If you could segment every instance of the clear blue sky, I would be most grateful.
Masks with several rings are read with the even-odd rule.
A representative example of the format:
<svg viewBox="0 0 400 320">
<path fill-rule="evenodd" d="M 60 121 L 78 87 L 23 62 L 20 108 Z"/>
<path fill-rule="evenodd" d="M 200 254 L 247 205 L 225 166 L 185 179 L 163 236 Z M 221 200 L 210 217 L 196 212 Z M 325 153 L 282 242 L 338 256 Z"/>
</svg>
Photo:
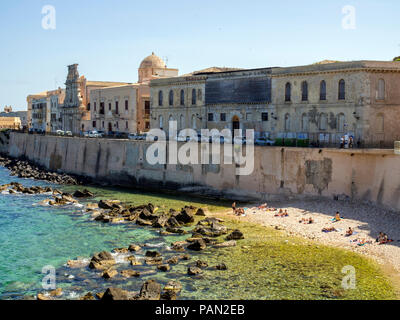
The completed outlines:
<svg viewBox="0 0 400 320">
<path fill-rule="evenodd" d="M 26 109 L 26 95 L 52 89 L 63 85 L 66 77 L 68 64 L 79 63 L 79 72 L 91 80 L 101 80 L 133 82 L 137 80 L 137 69 L 142 59 L 153 51 L 161 57 L 168 57 L 168 66 L 180 69 L 181 74 L 212 66 L 219 66 L 251 68 L 274 66 L 288 66 L 308 64 L 326 59 L 343 60 L 390 60 L 400 55 L 399 15 L 400 0 L 359 0 L 355 1 L 329 0 L 273 0 L 204 0 L 200 1 L 182 0 L 145 1 L 129 0 L 1 0 L 0 5 L 0 37 L 1 41 L 0 58 L 1 67 L 0 78 L 0 108 L 10 104 L 20 110 Z M 46 30 L 42 28 L 42 9 L 43 5 L 53 5 L 56 10 L 56 30 Z M 356 30 L 346 30 L 342 28 L 342 9 L 346 4 L 356 7 Z"/>
</svg>

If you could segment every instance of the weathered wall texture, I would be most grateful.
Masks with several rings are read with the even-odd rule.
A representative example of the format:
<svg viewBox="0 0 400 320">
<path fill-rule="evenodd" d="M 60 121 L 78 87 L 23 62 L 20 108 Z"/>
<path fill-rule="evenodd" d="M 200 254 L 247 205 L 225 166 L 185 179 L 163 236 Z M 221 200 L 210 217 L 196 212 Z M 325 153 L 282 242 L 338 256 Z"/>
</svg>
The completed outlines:
<svg viewBox="0 0 400 320">
<path fill-rule="evenodd" d="M 176 165 L 163 165 L 151 166 L 144 160 L 149 143 L 106 139 L 84 139 L 31 135 L 12 133 L 10 138 L 9 151 L 10 156 L 25 156 L 32 160 L 53 170 L 59 169 L 68 173 L 89 176 L 100 181 L 107 181 L 127 186 L 144 186 L 158 188 L 168 188 L 213 194 L 238 199 L 252 197 L 262 199 L 269 199 L 275 196 L 320 196 L 332 197 L 336 195 L 345 195 L 355 199 L 370 201 L 396 209 L 400 209 L 400 157 L 393 154 L 393 150 L 376 150 L 313 149 L 268 147 L 255 147 L 255 170 L 251 176 L 235 176 L 235 165 L 194 165 L 190 166 Z"/>
</svg>

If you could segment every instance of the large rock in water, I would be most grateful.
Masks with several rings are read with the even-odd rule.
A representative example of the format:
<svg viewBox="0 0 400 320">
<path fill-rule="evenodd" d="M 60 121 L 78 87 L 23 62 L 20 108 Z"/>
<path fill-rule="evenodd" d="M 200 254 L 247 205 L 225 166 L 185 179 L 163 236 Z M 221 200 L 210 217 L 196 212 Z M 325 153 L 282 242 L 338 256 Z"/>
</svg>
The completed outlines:
<svg viewBox="0 0 400 320">
<path fill-rule="evenodd" d="M 156 228 L 163 228 L 166 224 L 169 218 L 167 215 L 163 214 L 159 216 L 158 216 L 156 220 L 155 221 L 152 226 Z"/>
<path fill-rule="evenodd" d="M 153 280 L 149 280 L 144 283 L 141 289 L 140 293 L 138 297 L 138 300 L 160 300 L 161 294 L 161 285 L 155 281 Z"/>
<path fill-rule="evenodd" d="M 193 210 L 192 210 L 188 208 L 184 208 L 179 214 L 175 216 L 176 220 L 185 224 L 192 223 L 194 222 L 194 217 Z"/>
<path fill-rule="evenodd" d="M 80 198 L 84 198 L 93 197 L 94 195 L 93 193 L 86 189 L 82 190 L 84 191 L 77 190 L 73 193 L 73 197 Z"/>
<path fill-rule="evenodd" d="M 98 204 L 99 208 L 103 209 L 110 210 L 114 209 L 114 204 L 118 204 L 120 202 L 118 201 L 104 200 L 100 200 Z"/>
<path fill-rule="evenodd" d="M 107 269 L 111 266 L 113 266 L 116 262 L 110 252 L 103 251 L 94 255 L 91 260 L 89 266 L 89 268 L 94 269 Z"/>
<path fill-rule="evenodd" d="M 108 288 L 105 292 L 101 299 L 101 300 L 106 301 L 124 300 L 128 300 L 128 292 L 119 288 Z"/>
<path fill-rule="evenodd" d="M 202 239 L 197 239 L 192 243 L 187 246 L 187 247 L 189 250 L 200 251 L 206 249 L 206 244 L 204 240 Z"/>
<path fill-rule="evenodd" d="M 244 239 L 244 237 L 243 233 L 239 230 L 235 230 L 225 238 L 227 239 L 225 240 L 239 240 Z"/>
</svg>

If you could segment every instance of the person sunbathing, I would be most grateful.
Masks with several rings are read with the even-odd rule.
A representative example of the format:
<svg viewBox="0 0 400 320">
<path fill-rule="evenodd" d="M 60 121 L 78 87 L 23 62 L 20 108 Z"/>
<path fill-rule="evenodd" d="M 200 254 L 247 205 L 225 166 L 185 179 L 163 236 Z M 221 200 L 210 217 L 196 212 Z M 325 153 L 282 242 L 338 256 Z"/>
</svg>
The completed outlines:
<svg viewBox="0 0 400 320">
<path fill-rule="evenodd" d="M 311 218 L 303 218 L 298 222 L 300 223 L 307 224 L 311 224 L 315 221 Z"/>
<path fill-rule="evenodd" d="M 329 227 L 331 228 L 324 228 L 323 227 L 322 232 L 327 232 L 325 233 L 337 231 L 334 227 Z"/>
<path fill-rule="evenodd" d="M 354 230 L 350 227 L 349 228 L 346 232 L 346 236 L 350 236 L 353 235 Z"/>
<path fill-rule="evenodd" d="M 377 242 L 379 242 L 379 245 L 385 244 L 391 242 L 393 242 L 393 240 L 388 238 L 387 234 L 380 232 L 379 236 L 378 237 Z"/>
<path fill-rule="evenodd" d="M 275 217 L 288 217 L 289 215 L 285 209 L 285 211 L 284 213 L 281 209 L 280 212 L 276 214 L 275 213 Z"/>
<path fill-rule="evenodd" d="M 339 211 L 338 213 L 337 211 L 334 219 L 336 221 L 340 221 L 341 219 Z"/>
<path fill-rule="evenodd" d="M 261 205 L 257 208 L 262 209 L 268 209 L 268 207 L 267 203 L 265 203 Z"/>
</svg>

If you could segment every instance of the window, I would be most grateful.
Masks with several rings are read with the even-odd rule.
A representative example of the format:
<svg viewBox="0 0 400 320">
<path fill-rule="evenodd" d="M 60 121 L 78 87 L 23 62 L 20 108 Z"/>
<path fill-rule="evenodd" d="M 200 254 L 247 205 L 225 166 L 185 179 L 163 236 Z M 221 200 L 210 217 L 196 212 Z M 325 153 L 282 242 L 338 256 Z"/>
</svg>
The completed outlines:
<svg viewBox="0 0 400 320">
<path fill-rule="evenodd" d="M 180 124 L 180 129 L 184 129 L 185 127 L 185 122 L 184 117 L 182 114 L 180 117 L 180 121 L 179 126 Z"/>
<path fill-rule="evenodd" d="M 119 124 L 120 123 L 116 122 L 116 128 L 119 129 Z"/>
<path fill-rule="evenodd" d="M 326 83 L 323 79 L 320 84 L 320 100 L 326 100 Z"/>
<path fill-rule="evenodd" d="M 159 106 L 163 106 L 163 93 L 164 92 L 160 91 L 159 90 L 158 97 Z"/>
<path fill-rule="evenodd" d="M 221 121 L 225 122 L 226 120 L 226 113 L 221 113 L 220 116 L 220 121 Z"/>
<path fill-rule="evenodd" d="M 119 103 L 117 100 L 115 103 L 116 110 L 116 114 L 119 114 Z"/>
<path fill-rule="evenodd" d="M 161 114 L 159 117 L 159 126 L 161 130 L 163 127 L 163 117 Z"/>
<path fill-rule="evenodd" d="M 192 105 L 196 105 L 197 104 L 197 100 L 196 91 L 194 88 L 192 91 Z"/>
<path fill-rule="evenodd" d="M 263 122 L 268 121 L 268 113 L 267 112 L 263 112 L 261 115 L 261 118 Z"/>
<path fill-rule="evenodd" d="M 290 116 L 291 115 L 287 114 L 285 116 L 285 124 L 284 128 L 285 126 L 285 131 L 290 131 Z"/>
<path fill-rule="evenodd" d="M 246 113 L 246 121 L 251 121 L 252 119 L 252 113 Z"/>
<path fill-rule="evenodd" d="M 92 127 L 95 128 L 96 128 L 96 121 L 93 121 L 92 123 Z"/>
<path fill-rule="evenodd" d="M 302 101 L 308 101 L 308 83 L 305 81 L 303 81 L 301 86 L 302 92 Z"/>
<path fill-rule="evenodd" d="M 307 114 L 303 114 L 302 117 L 302 130 L 305 132 L 309 131 L 308 130 L 308 118 Z"/>
<path fill-rule="evenodd" d="M 208 121 L 212 122 L 213 120 L 214 122 L 214 114 L 212 113 L 208 113 Z"/>
<path fill-rule="evenodd" d="M 104 116 L 104 102 L 101 102 L 100 105 L 100 114 L 103 114 Z"/>
<path fill-rule="evenodd" d="M 127 120 L 126 123 L 126 129 L 129 129 L 129 125 Z"/>
<path fill-rule="evenodd" d="M 174 94 L 172 90 L 170 90 L 169 93 L 169 106 L 173 106 L 174 102 Z"/>
<path fill-rule="evenodd" d="M 87 106 L 87 111 L 90 111 L 90 103 L 88 103 Z"/>
<path fill-rule="evenodd" d="M 102 128 L 104 128 L 104 121 L 102 121 Z"/>
<path fill-rule="evenodd" d="M 150 101 L 145 101 L 145 116 L 148 117 L 150 116 Z"/>
<path fill-rule="evenodd" d="M 113 110 L 112 109 L 112 105 L 113 104 L 109 103 L 109 111 Z"/>
<path fill-rule="evenodd" d="M 327 128 L 327 115 L 323 113 L 320 116 L 320 122 L 319 129 L 322 130 L 326 130 Z"/>
<path fill-rule="evenodd" d="M 197 127 L 196 115 L 192 115 L 192 128 L 194 129 L 198 128 Z"/>
<path fill-rule="evenodd" d="M 94 110 L 95 112 L 97 108 L 96 107 L 96 102 L 94 102 Z"/>
<path fill-rule="evenodd" d="M 341 100 L 345 100 L 345 82 L 343 79 L 339 81 L 338 99 Z"/>
<path fill-rule="evenodd" d="M 127 112 L 129 108 L 129 104 L 128 100 L 125 100 L 125 109 Z"/>
<path fill-rule="evenodd" d="M 384 100 L 385 98 L 385 83 L 384 79 L 379 79 L 378 82 L 378 90 L 377 99 L 380 100 Z"/>
<path fill-rule="evenodd" d="M 180 93 L 180 104 L 182 107 L 185 103 L 184 90 L 181 90 Z"/>
<path fill-rule="evenodd" d="M 377 132 L 381 133 L 384 132 L 384 116 L 382 114 L 378 114 L 377 117 Z"/>
<path fill-rule="evenodd" d="M 345 130 L 345 115 L 342 113 L 338 115 L 338 120 L 337 118 L 338 124 L 337 128 L 338 132 L 344 132 Z"/>
<path fill-rule="evenodd" d="M 202 90 L 200 89 L 198 89 L 197 95 L 199 100 L 202 100 Z"/>
<path fill-rule="evenodd" d="M 290 83 L 286 83 L 285 90 L 285 100 L 286 102 L 290 102 L 291 100 L 291 85 Z"/>
</svg>

